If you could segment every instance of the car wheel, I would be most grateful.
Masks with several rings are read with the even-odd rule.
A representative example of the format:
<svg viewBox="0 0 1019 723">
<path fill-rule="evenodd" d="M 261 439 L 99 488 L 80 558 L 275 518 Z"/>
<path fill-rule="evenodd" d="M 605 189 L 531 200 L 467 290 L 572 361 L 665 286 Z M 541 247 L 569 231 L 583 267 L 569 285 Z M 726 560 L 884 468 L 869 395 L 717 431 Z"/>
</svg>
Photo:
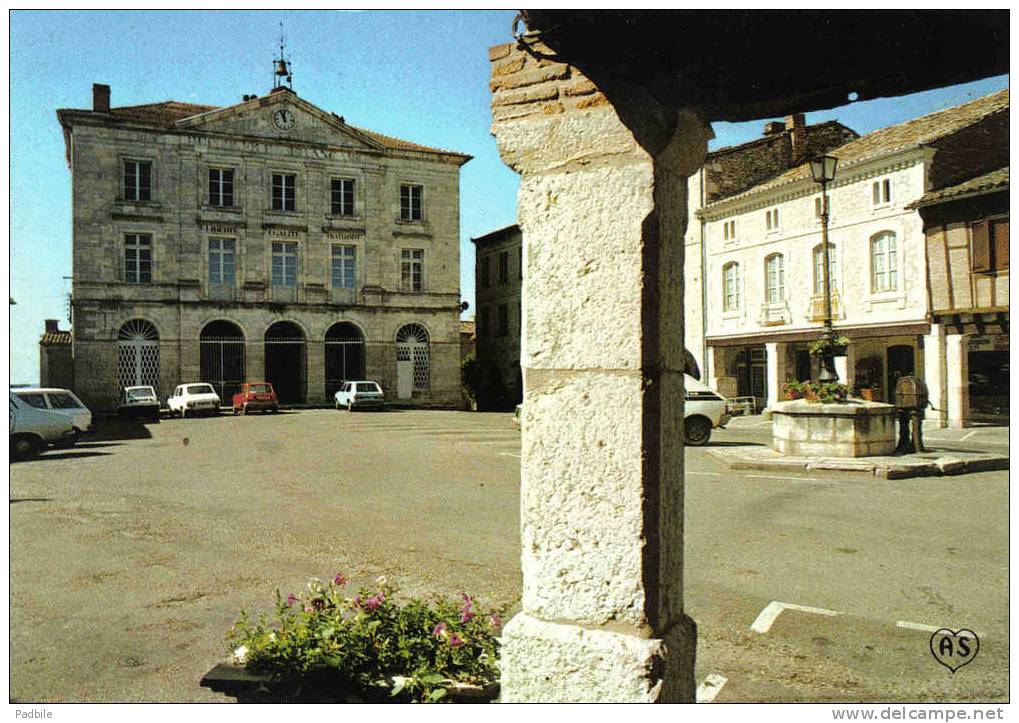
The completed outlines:
<svg viewBox="0 0 1019 723">
<path fill-rule="evenodd" d="M 15 438 L 11 442 L 11 452 L 13 457 L 20 460 L 25 460 L 33 458 L 39 453 L 41 444 L 36 438 L 29 436 L 20 436 Z"/>
<path fill-rule="evenodd" d="M 181 419 L 185 419 L 186 417 L 186 411 L 187 413 L 186 407 L 181 407 L 180 412 Z"/>
<path fill-rule="evenodd" d="M 336 410 L 340 410 L 341 406 L 339 402 L 338 401 L 334 401 L 335 408 Z"/>
<path fill-rule="evenodd" d="M 711 424 L 709 420 L 703 417 L 695 416 L 686 419 L 684 424 L 685 438 L 685 444 L 692 446 L 701 446 L 707 444 L 711 435 Z"/>
<path fill-rule="evenodd" d="M 353 411 L 353 406 L 352 401 L 348 400 L 347 405 L 347 409 L 348 413 Z"/>
<path fill-rule="evenodd" d="M 248 409 L 246 404 L 242 405 L 240 409 L 240 413 L 242 416 L 246 416 L 248 412 Z"/>
</svg>

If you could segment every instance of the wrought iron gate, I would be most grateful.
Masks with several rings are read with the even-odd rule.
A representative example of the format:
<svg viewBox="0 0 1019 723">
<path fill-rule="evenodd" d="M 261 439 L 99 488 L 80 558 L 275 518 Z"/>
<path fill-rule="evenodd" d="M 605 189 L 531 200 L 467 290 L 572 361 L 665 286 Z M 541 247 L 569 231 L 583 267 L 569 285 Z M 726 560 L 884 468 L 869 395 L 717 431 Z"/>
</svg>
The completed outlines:
<svg viewBox="0 0 1019 723">
<path fill-rule="evenodd" d="M 225 336 L 203 336 L 200 340 L 200 372 L 201 380 L 212 384 L 225 404 L 239 391 L 245 379 L 245 343 L 243 337 Z"/>
<path fill-rule="evenodd" d="M 118 335 L 118 380 L 121 387 L 151 385 L 159 394 L 159 339 L 157 330 L 147 321 L 136 319 L 126 322 L 120 329 Z"/>
<path fill-rule="evenodd" d="M 327 399 L 331 399 L 343 381 L 364 379 L 366 372 L 364 340 L 359 330 L 352 324 L 342 322 L 335 325 L 327 332 L 325 340 L 325 391 Z"/>
<path fill-rule="evenodd" d="M 304 403 L 305 394 L 306 341 L 300 328 L 291 322 L 277 322 L 267 330 L 264 338 L 265 350 L 265 372 L 266 380 L 272 383 L 280 403 Z"/>
<path fill-rule="evenodd" d="M 398 331 L 396 341 L 396 349 L 397 361 L 413 361 L 413 391 L 428 391 L 430 379 L 430 358 L 428 333 L 423 327 L 417 324 L 407 324 Z"/>
</svg>

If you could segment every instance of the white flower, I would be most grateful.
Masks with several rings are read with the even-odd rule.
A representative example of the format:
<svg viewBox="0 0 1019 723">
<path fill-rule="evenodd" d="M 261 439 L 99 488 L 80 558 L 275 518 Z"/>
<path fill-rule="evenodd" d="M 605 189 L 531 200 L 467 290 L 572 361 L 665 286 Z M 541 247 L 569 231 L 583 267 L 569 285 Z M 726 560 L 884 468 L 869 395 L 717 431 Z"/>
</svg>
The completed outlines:
<svg viewBox="0 0 1019 723">
<path fill-rule="evenodd" d="M 234 659 L 236 664 L 240 665 L 244 665 L 246 662 L 248 651 L 247 645 L 242 645 L 233 652 Z"/>
<path fill-rule="evenodd" d="M 386 576 L 383 575 L 378 577 L 376 581 L 378 585 L 384 585 L 388 582 Z"/>
<path fill-rule="evenodd" d="M 269 641 L 275 642 L 276 638 L 275 632 L 271 632 L 268 637 Z"/>
</svg>

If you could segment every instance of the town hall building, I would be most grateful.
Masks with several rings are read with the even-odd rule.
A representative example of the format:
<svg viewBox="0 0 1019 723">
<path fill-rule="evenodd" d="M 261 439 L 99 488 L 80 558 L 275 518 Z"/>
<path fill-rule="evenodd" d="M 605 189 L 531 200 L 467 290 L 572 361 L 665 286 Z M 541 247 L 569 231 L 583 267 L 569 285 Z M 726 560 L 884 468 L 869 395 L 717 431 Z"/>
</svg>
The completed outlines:
<svg viewBox="0 0 1019 723">
<path fill-rule="evenodd" d="M 283 404 L 326 403 L 343 380 L 365 378 L 380 381 L 388 400 L 423 406 L 460 407 L 459 172 L 468 155 L 416 144 L 349 125 L 343 117 L 316 107 L 281 84 L 264 96 L 247 96 L 234 106 L 218 107 L 173 101 L 112 108 L 110 86 L 94 84 L 92 109 L 58 109 L 72 178 L 73 228 L 72 336 L 75 391 L 92 409 L 111 409 L 124 385 L 153 385 L 163 400 L 178 383 L 206 380 L 226 402 L 243 381 L 271 380 Z"/>
</svg>

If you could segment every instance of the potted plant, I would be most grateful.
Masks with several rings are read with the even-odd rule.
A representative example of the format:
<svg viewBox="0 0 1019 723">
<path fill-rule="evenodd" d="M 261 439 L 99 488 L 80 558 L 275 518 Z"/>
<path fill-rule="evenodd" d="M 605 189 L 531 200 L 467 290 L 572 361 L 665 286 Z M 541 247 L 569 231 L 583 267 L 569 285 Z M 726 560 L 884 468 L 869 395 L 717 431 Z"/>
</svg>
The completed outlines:
<svg viewBox="0 0 1019 723">
<path fill-rule="evenodd" d="M 856 363 L 855 384 L 856 393 L 865 400 L 874 401 L 880 394 L 881 359 L 875 355 L 869 355 L 862 358 Z"/>
<path fill-rule="evenodd" d="M 783 396 L 785 400 L 793 400 L 803 398 L 804 394 L 804 383 L 797 380 L 787 382 L 783 387 Z"/>
<path fill-rule="evenodd" d="M 217 666 L 201 683 L 239 699 L 285 702 L 382 701 L 405 702 L 433 702 L 466 699 L 493 699 L 497 694 L 499 677 L 497 639 L 502 623 L 499 612 L 483 611 L 469 595 L 462 593 L 459 600 L 398 600 L 396 588 L 380 577 L 374 587 L 362 587 L 353 595 L 346 593 L 347 579 L 339 573 L 326 583 L 313 578 L 303 593 L 282 597 L 278 591 L 274 615 L 253 621 L 244 611 L 227 636 L 233 653 L 233 666 Z"/>
</svg>

